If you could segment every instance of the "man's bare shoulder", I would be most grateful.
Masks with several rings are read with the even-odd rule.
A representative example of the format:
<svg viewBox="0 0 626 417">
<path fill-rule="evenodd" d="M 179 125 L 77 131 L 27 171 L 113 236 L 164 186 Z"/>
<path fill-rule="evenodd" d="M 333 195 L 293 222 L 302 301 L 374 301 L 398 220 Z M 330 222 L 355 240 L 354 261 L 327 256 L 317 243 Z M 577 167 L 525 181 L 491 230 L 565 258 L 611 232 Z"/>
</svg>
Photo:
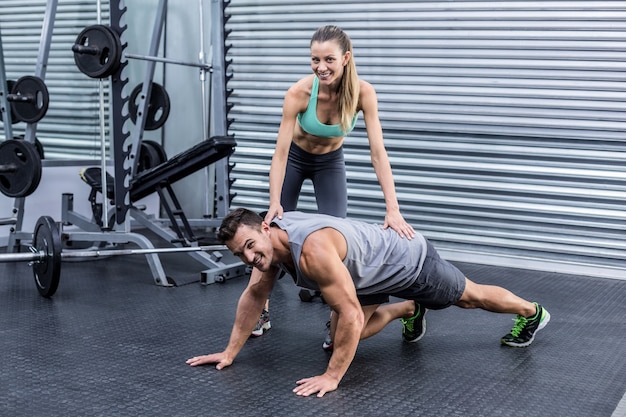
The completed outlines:
<svg viewBox="0 0 626 417">
<path fill-rule="evenodd" d="M 307 236 L 303 243 L 302 254 L 304 255 L 314 253 L 318 256 L 323 256 L 324 254 L 337 253 L 341 255 L 345 254 L 345 250 L 347 243 L 343 234 L 338 230 L 332 227 L 324 227 L 313 232 Z"/>
</svg>

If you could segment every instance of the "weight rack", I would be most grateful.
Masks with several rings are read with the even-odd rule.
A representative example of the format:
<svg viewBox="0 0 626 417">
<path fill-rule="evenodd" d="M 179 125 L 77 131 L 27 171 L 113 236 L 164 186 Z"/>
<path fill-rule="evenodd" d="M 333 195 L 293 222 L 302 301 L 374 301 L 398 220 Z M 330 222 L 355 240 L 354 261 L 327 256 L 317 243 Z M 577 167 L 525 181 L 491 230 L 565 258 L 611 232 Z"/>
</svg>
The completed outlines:
<svg viewBox="0 0 626 417">
<path fill-rule="evenodd" d="M 225 135 L 227 131 L 226 108 L 226 82 L 224 54 L 224 5 L 222 1 L 212 1 L 211 15 L 217 22 L 212 27 L 212 36 L 216 52 L 212 57 L 212 66 L 204 62 L 204 53 L 200 55 L 202 63 L 185 63 L 156 57 L 168 1 L 160 0 L 150 50 L 150 56 L 137 56 L 123 55 L 125 26 L 123 16 L 126 10 L 123 0 L 110 0 L 110 31 L 120 38 L 119 64 L 107 76 L 111 76 L 111 106 L 114 170 L 114 194 L 116 229 L 99 227 L 90 220 L 73 211 L 73 195 L 63 194 L 62 216 L 64 225 L 76 225 L 82 230 L 63 233 L 67 241 L 103 242 L 111 244 L 133 243 L 144 249 L 150 250 L 154 249 L 152 242 L 144 236 L 131 232 L 131 217 L 135 224 L 142 225 L 152 231 L 175 247 L 196 246 L 194 237 L 189 234 L 183 239 L 172 234 L 172 224 L 145 214 L 142 210 L 129 202 L 129 185 L 135 174 L 138 158 L 136 152 L 140 149 L 145 121 L 142 117 L 147 114 L 155 62 L 167 62 L 200 67 L 203 92 L 203 107 L 207 101 L 204 95 L 204 80 L 207 72 L 216 75 L 210 79 L 214 94 L 215 110 L 210 113 L 214 135 Z M 228 210 L 231 200 L 228 158 L 223 158 L 214 163 L 211 179 L 207 173 L 208 190 L 215 190 L 215 207 L 202 219 L 183 220 L 190 225 L 216 228 Z M 123 129 L 130 116 L 121 110 L 128 101 L 124 88 L 128 81 L 124 76 L 128 58 L 146 59 L 149 63 L 141 92 L 141 98 L 137 111 L 138 116 L 131 134 Z M 201 273 L 201 282 L 210 284 L 217 277 L 225 275 L 232 277 L 244 274 L 241 262 L 224 262 L 228 257 L 218 251 L 211 253 L 192 253 L 193 257 L 209 268 Z M 58 0 L 49 0 L 46 6 L 35 75 L 30 78 L 44 80 Z M 34 235 L 30 232 L 22 232 L 25 199 L 21 196 L 15 200 L 12 218 L 0 219 L 0 225 L 12 225 L 7 252 L 19 250 L 23 241 L 28 242 Z M 12 139 L 11 118 L 5 88 L 7 84 L 3 52 L 0 48 L 0 108 L 5 118 L 5 135 Z M 166 286 L 171 285 L 173 281 L 167 277 L 156 253 L 146 254 L 155 283 Z M 24 142 L 35 143 L 36 121 L 23 119 L 28 122 Z M 205 120 L 206 114 L 203 108 L 203 125 L 208 133 L 209 127 Z M 164 196 L 159 191 L 162 201 Z"/>
<path fill-rule="evenodd" d="M 153 249 L 153 245 L 143 236 L 131 232 L 131 221 L 148 229 L 174 247 L 192 246 L 197 244 L 194 236 L 187 235 L 183 237 L 172 232 L 173 220 L 167 221 L 147 214 L 131 203 L 130 192 L 133 179 L 136 172 L 138 157 L 146 121 L 144 117 L 147 113 L 156 62 L 160 62 L 198 66 L 204 84 L 204 73 L 211 71 L 210 85 L 214 107 L 210 114 L 213 137 L 227 136 L 228 122 L 226 116 L 226 63 L 224 59 L 224 1 L 211 1 L 213 55 L 211 65 L 204 63 L 183 63 L 157 57 L 168 0 L 159 0 L 148 56 L 126 55 L 124 14 L 127 9 L 122 0 L 110 0 L 110 28 L 119 38 L 120 64 L 111 75 L 111 102 L 114 172 L 114 193 L 115 225 L 112 230 L 103 230 L 96 224 L 73 210 L 73 195 L 63 195 L 62 218 L 63 225 L 77 225 L 83 232 L 64 232 L 64 236 L 73 241 L 120 243 L 131 242 L 145 249 Z M 222 158 L 211 165 L 215 171 L 213 180 L 208 182 L 207 190 L 215 190 L 215 208 L 202 219 L 187 219 L 182 213 L 184 222 L 191 226 L 210 228 L 217 228 L 228 211 L 231 199 L 228 158 Z M 242 263 L 228 253 L 214 252 L 190 252 L 189 255 L 208 269 L 201 272 L 201 282 L 205 284 L 213 283 L 219 276 L 237 277 L 246 273 Z M 147 61 L 134 128 L 124 129 L 130 117 L 123 109 L 129 100 L 124 88 L 128 81 L 124 72 L 129 58 L 143 59 Z M 147 256 L 155 283 L 159 285 L 171 285 L 173 281 L 165 275 L 158 256 L 154 253 Z M 107 195 L 103 193 L 103 204 L 107 203 Z M 81 49 L 78 44 L 72 50 Z M 164 195 L 160 193 L 162 205 Z"/>
</svg>

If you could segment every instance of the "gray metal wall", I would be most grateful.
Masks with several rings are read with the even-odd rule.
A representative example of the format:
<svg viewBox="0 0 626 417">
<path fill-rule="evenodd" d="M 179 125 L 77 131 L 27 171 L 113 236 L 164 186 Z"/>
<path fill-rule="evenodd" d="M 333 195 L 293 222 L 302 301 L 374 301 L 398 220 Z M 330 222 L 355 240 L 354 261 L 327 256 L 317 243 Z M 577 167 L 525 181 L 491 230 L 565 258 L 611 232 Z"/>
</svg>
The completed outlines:
<svg viewBox="0 0 626 417">
<path fill-rule="evenodd" d="M 626 279 L 626 3 L 622 1 L 481 1 L 430 2 L 416 1 L 343 1 L 340 7 L 335 1 L 259 1 L 231 0 L 226 12 L 230 14 L 227 59 L 232 59 L 231 131 L 239 142 L 234 158 L 233 205 L 265 210 L 268 202 L 268 171 L 279 125 L 283 95 L 292 83 L 309 73 L 309 40 L 316 27 L 326 24 L 339 24 L 351 36 L 359 75 L 374 85 L 378 92 L 380 116 L 404 217 L 435 242 L 446 258 Z M 349 184 L 349 216 L 382 223 L 385 207 L 371 164 L 363 120 L 345 141 Z M 301 210 L 316 210 L 311 188 L 307 184 L 300 201 Z"/>
</svg>

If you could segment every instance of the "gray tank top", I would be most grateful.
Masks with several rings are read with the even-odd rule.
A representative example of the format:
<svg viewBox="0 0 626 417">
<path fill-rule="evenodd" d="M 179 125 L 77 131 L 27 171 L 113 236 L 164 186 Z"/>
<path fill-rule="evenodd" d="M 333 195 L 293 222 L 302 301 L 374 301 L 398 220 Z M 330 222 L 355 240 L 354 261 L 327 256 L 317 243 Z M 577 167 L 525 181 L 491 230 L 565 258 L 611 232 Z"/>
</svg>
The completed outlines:
<svg viewBox="0 0 626 417">
<path fill-rule="evenodd" d="M 357 293 L 361 295 L 384 293 L 388 294 L 403 290 L 411 286 L 417 279 L 423 265 L 426 254 L 426 240 L 419 232 L 412 240 L 400 237 L 392 228 L 384 230 L 378 225 L 320 214 L 293 212 L 284 212 L 282 221 L 275 217 L 272 223 L 286 231 L 288 235 L 292 258 L 296 268 L 294 280 L 298 286 L 315 290 L 319 290 L 318 284 L 303 274 L 299 266 L 303 243 L 307 236 L 318 230 L 329 227 L 337 230 L 345 237 L 347 244 L 347 253 L 343 263 L 347 268 L 353 279 Z M 284 265 L 278 265 L 281 269 L 293 275 Z"/>
</svg>

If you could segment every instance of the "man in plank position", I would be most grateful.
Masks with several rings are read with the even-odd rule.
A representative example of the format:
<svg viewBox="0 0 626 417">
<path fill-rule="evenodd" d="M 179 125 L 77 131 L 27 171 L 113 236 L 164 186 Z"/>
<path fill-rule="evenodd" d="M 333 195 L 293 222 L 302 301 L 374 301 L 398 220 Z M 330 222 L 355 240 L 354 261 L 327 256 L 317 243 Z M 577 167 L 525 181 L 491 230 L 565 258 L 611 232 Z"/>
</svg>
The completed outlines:
<svg viewBox="0 0 626 417">
<path fill-rule="evenodd" d="M 290 274 L 298 286 L 320 291 L 333 312 L 331 330 L 334 343 L 334 351 L 324 374 L 299 380 L 293 391 L 299 396 L 322 395 L 336 389 L 354 358 L 359 341 L 377 333 L 394 319 L 402 318 L 404 340 L 411 343 L 418 340 L 425 334 L 425 314 L 428 309 L 441 309 L 454 305 L 464 308 L 480 308 L 491 312 L 517 314 L 512 331 L 500 339 L 501 343 L 512 347 L 526 347 L 532 343 L 536 333 L 550 321 L 550 315 L 541 305 L 524 300 L 502 287 L 478 284 L 468 279 L 453 265 L 439 257 L 434 247 L 418 232 L 413 240 L 404 239 L 392 230 L 376 225 L 319 214 L 288 212 L 268 224 L 255 212 L 240 207 L 223 218 L 217 237 L 242 261 L 253 268 L 248 285 L 239 299 L 235 321 L 227 348 L 222 352 L 191 358 L 186 362 L 192 366 L 215 363 L 218 370 L 231 365 L 251 333 L 267 298 L 281 270 Z M 408 301 L 384 305 L 390 295 Z"/>
</svg>

